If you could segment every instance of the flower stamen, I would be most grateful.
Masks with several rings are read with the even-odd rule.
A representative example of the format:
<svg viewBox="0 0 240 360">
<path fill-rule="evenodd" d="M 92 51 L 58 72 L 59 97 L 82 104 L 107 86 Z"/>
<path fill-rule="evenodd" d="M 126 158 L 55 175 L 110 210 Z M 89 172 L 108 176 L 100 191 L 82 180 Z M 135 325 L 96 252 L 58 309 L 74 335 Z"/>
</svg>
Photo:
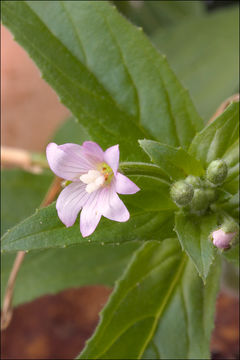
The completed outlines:
<svg viewBox="0 0 240 360">
<path fill-rule="evenodd" d="M 108 185 L 111 181 L 113 176 L 113 172 L 111 168 L 107 164 L 103 163 L 101 163 L 98 168 L 98 170 L 89 170 L 88 173 L 84 174 L 80 176 L 80 180 L 84 183 L 87 184 L 86 188 L 86 192 L 91 193 L 97 190 L 103 186 L 104 185 Z"/>
</svg>

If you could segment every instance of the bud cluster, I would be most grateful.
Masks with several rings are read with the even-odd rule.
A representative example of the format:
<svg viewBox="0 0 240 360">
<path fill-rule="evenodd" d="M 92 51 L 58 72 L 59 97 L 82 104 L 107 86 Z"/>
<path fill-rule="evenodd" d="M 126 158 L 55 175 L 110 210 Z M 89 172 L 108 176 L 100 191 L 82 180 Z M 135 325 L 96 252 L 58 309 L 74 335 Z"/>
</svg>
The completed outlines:
<svg viewBox="0 0 240 360">
<path fill-rule="evenodd" d="M 207 169 L 205 179 L 201 179 L 190 174 L 186 179 L 175 182 L 172 186 L 170 192 L 171 197 L 178 207 L 183 207 L 190 212 L 200 215 L 204 214 L 209 207 L 216 199 L 217 193 L 215 188 L 223 183 L 227 176 L 228 171 L 227 166 L 224 160 L 216 160 L 211 162 Z"/>
</svg>

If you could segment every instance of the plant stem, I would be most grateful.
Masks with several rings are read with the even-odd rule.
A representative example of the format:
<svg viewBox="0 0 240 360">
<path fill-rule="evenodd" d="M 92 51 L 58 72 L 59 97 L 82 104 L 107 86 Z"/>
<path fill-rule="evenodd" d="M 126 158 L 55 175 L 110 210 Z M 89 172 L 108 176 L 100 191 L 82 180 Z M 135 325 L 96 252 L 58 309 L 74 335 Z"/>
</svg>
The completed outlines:
<svg viewBox="0 0 240 360">
<path fill-rule="evenodd" d="M 211 123 L 213 121 L 222 114 L 227 107 L 231 102 L 238 102 L 240 97 L 238 93 L 233 95 L 224 101 L 218 108 L 212 117 L 210 118 L 209 123 Z"/>
<path fill-rule="evenodd" d="M 2 313 L 1 320 L 1 331 L 7 328 L 10 323 L 12 316 L 13 311 L 12 306 L 12 301 L 16 279 L 21 265 L 24 259 L 26 252 L 24 251 L 19 251 L 16 256 L 10 275 L 8 281 L 4 298 L 3 303 Z M 47 206 L 54 200 L 61 189 L 61 178 L 55 177 L 47 192 L 45 197 L 40 206 L 43 207 Z"/>
<path fill-rule="evenodd" d="M 47 161 L 44 155 L 40 153 L 32 153 L 26 150 L 21 149 L 2 146 L 1 149 L 1 161 L 2 167 L 11 166 L 18 167 L 31 172 L 36 173 L 40 173 L 42 172 L 44 168 L 49 168 Z"/>
</svg>

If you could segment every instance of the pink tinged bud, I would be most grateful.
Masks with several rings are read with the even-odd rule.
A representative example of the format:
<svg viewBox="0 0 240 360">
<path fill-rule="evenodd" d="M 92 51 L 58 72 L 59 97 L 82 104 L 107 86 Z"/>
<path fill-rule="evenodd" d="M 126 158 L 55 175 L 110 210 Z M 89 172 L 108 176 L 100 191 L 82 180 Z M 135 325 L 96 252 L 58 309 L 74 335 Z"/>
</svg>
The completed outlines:
<svg viewBox="0 0 240 360">
<path fill-rule="evenodd" d="M 71 183 L 63 189 L 58 198 L 56 204 L 58 215 L 61 221 L 68 227 L 74 224 L 79 213 L 81 210 L 80 221 L 80 230 L 83 237 L 91 235 L 96 228 L 102 216 L 114 221 L 123 222 L 127 221 L 130 215 L 126 207 L 117 194 L 134 194 L 140 190 L 132 181 L 122 174 L 118 172 L 119 160 L 119 149 L 118 144 L 109 148 L 104 152 L 97 143 L 89 141 L 85 141 L 82 146 L 70 143 L 61 145 L 50 143 L 47 147 L 46 153 L 48 162 L 51 169 L 55 174 Z"/>
<path fill-rule="evenodd" d="M 230 247 L 231 243 L 231 242 L 236 235 L 236 232 L 232 232 L 226 233 L 221 229 L 217 230 L 212 233 L 213 244 L 217 247 L 221 249 L 226 249 Z"/>
</svg>

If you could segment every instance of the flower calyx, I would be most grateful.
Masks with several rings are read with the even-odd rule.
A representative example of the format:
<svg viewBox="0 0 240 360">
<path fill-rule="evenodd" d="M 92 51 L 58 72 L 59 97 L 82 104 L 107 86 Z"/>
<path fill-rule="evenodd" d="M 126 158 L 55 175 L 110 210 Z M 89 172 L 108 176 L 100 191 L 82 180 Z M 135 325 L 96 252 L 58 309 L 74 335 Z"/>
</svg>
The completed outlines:
<svg viewBox="0 0 240 360">
<path fill-rule="evenodd" d="M 170 194 L 173 201 L 180 207 L 187 206 L 191 201 L 193 197 L 194 193 L 194 189 L 192 185 L 182 180 L 175 182 L 171 187 Z"/>
<path fill-rule="evenodd" d="M 225 161 L 221 159 L 219 159 L 211 162 L 208 167 L 206 173 L 206 178 L 209 182 L 215 186 L 216 186 L 222 185 L 226 178 L 228 173 L 228 169 L 227 165 Z"/>
</svg>

